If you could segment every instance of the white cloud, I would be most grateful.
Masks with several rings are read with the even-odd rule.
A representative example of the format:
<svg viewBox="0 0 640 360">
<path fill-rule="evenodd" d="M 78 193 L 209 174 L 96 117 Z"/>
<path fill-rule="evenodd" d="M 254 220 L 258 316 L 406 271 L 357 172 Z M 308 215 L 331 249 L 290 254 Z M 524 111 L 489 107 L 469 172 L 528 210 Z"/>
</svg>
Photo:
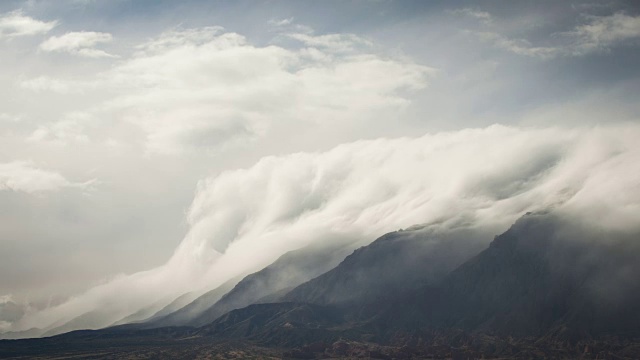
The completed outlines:
<svg viewBox="0 0 640 360">
<path fill-rule="evenodd" d="M 196 29 L 174 29 L 137 47 L 140 51 L 133 57 L 123 61 L 111 71 L 101 75 L 102 86 L 114 89 L 117 96 L 107 102 L 107 110 L 116 112 L 118 117 L 138 126 L 147 134 L 147 151 L 154 153 L 178 153 L 186 151 L 219 150 L 266 136 L 275 123 L 297 122 L 345 124 L 371 117 L 379 119 L 382 113 L 396 111 L 409 104 L 405 93 L 423 88 L 434 70 L 405 60 L 388 59 L 366 52 L 352 52 L 348 54 L 333 54 L 338 49 L 354 48 L 365 41 L 355 37 L 334 35 L 314 37 L 302 35 L 309 44 L 318 48 L 291 49 L 274 45 L 261 47 L 250 44 L 243 36 L 235 33 L 226 33 L 218 26 Z"/>
<path fill-rule="evenodd" d="M 160 307 L 182 293 L 191 291 L 202 292 L 240 274 L 265 266 L 285 252 L 315 242 L 337 239 L 348 241 L 370 241 L 386 232 L 420 223 L 443 233 L 458 229 L 466 229 L 478 235 L 473 241 L 486 243 L 526 212 L 549 209 L 607 228 L 637 230 L 640 223 L 640 170 L 636 165 L 640 159 L 640 125 L 575 130 L 549 129 L 520 129 L 498 126 L 429 135 L 417 138 L 382 139 L 345 144 L 323 153 L 301 153 L 263 159 L 250 168 L 225 172 L 200 182 L 188 216 L 190 230 L 169 261 L 159 268 L 117 278 L 55 307 L 29 313 L 12 327 L 16 330 L 59 325 L 86 312 L 101 309 L 89 327 L 102 327 L 154 303 Z"/>
<path fill-rule="evenodd" d="M 41 92 L 50 91 L 56 93 L 65 94 L 82 92 L 81 84 L 70 81 L 53 78 L 46 76 L 41 76 L 36 78 L 21 80 L 18 84 L 21 88 L 37 92 Z"/>
<path fill-rule="evenodd" d="M 545 59 L 553 58 L 565 51 L 561 48 L 550 46 L 543 47 L 537 46 L 533 46 L 529 41 L 522 39 L 512 39 L 494 32 L 477 32 L 476 34 L 481 40 L 492 43 L 495 47 L 514 53 L 514 54 Z"/>
<path fill-rule="evenodd" d="M 292 17 L 288 18 L 282 19 L 272 19 L 268 21 L 269 24 L 275 26 L 279 27 L 289 25 L 293 23 L 294 18 Z"/>
<path fill-rule="evenodd" d="M 593 52 L 607 50 L 611 47 L 632 39 L 640 38 L 640 16 L 635 17 L 621 13 L 617 13 L 607 16 L 583 16 L 585 22 L 576 26 L 570 31 L 552 34 L 551 38 L 557 41 L 547 46 L 538 46 L 525 39 L 519 38 L 514 38 L 494 30 L 490 31 L 465 31 L 474 35 L 486 42 L 492 43 L 496 47 L 520 55 L 545 59 L 553 58 L 559 56 L 582 56 Z M 495 20 L 489 13 L 466 8 L 452 11 L 453 14 L 474 18 L 486 27 L 495 28 Z"/>
<path fill-rule="evenodd" d="M 164 32 L 159 36 L 140 45 L 137 48 L 145 52 L 139 55 L 162 52 L 183 46 L 198 46 L 203 45 L 215 39 L 224 29 L 219 26 L 208 26 L 208 27 L 185 29 L 177 28 Z"/>
<path fill-rule="evenodd" d="M 61 36 L 52 36 L 41 44 L 39 48 L 43 51 L 50 52 L 64 52 L 80 56 L 93 58 L 108 57 L 115 57 L 115 56 L 95 48 L 97 44 L 112 42 L 112 35 L 108 33 L 96 32 L 90 32 L 82 31 L 80 32 L 69 32 Z"/>
<path fill-rule="evenodd" d="M 29 36 L 47 33 L 57 25 L 57 21 L 46 22 L 40 21 L 24 15 L 20 9 L 15 11 L 0 15 L 0 39 L 5 38 L 13 38 L 23 36 Z"/>
<path fill-rule="evenodd" d="M 74 142 L 88 142 L 89 138 L 85 131 L 85 130 L 91 122 L 95 122 L 91 115 L 83 112 L 76 112 L 67 114 L 60 120 L 52 123 L 39 126 L 29 137 L 27 140 L 30 141 L 39 142 L 44 141 L 62 144 L 66 144 Z"/>
<path fill-rule="evenodd" d="M 338 34 L 314 35 L 303 33 L 293 33 L 291 34 L 287 34 L 287 36 L 302 42 L 307 46 L 321 48 L 331 52 L 349 52 L 354 51 L 357 47 L 368 46 L 372 46 L 371 42 L 353 34 Z"/>
<path fill-rule="evenodd" d="M 0 163 L 0 191 L 7 190 L 29 193 L 34 193 L 59 190 L 63 188 L 72 187 L 85 187 L 92 182 L 82 183 L 75 183 L 68 180 L 60 174 L 56 172 L 40 169 L 34 166 L 33 163 L 26 161 L 14 161 L 7 163 Z"/>
<path fill-rule="evenodd" d="M 640 16 L 630 16 L 623 13 L 616 13 L 609 16 L 587 16 L 588 22 L 578 26 L 572 31 L 565 34 L 575 39 L 573 54 L 578 55 L 590 52 L 604 50 L 630 39 L 640 38 Z"/>
<path fill-rule="evenodd" d="M 458 9 L 449 12 L 456 15 L 460 15 L 469 17 L 474 18 L 486 25 L 491 25 L 493 22 L 493 18 L 491 14 L 485 11 L 469 8 L 464 8 Z"/>
<path fill-rule="evenodd" d="M 4 113 L 0 113 L 0 122 L 11 123 L 18 123 L 22 121 L 22 116 L 20 115 L 16 115 Z"/>
<path fill-rule="evenodd" d="M 218 152 L 233 149 L 259 139 L 288 135 L 275 133 L 275 128 L 284 129 L 292 124 L 302 123 L 317 127 L 347 128 L 353 124 L 381 121 L 396 114 L 408 105 L 411 93 L 424 88 L 436 70 L 401 58 L 385 57 L 372 52 L 368 41 L 351 34 L 312 35 L 300 33 L 288 33 L 303 43 L 303 48 L 297 43 L 291 46 L 257 46 L 249 43 L 244 36 L 224 31 L 220 26 L 190 29 L 172 29 L 137 46 L 134 54 L 122 60 L 109 70 L 83 81 L 43 76 L 17 81 L 21 88 L 37 92 L 49 91 L 61 94 L 81 94 L 95 101 L 82 111 L 108 124 L 122 123 L 131 124 L 143 131 L 146 152 L 160 154 L 179 154 L 187 152 Z M 55 125 L 44 125 L 35 130 L 30 140 L 54 139 L 92 139 L 75 121 L 62 121 Z M 96 43 L 86 38 L 87 33 L 70 33 L 61 37 L 48 39 L 41 47 L 49 51 L 79 51 Z M 72 129 L 73 137 L 59 135 Z"/>
</svg>

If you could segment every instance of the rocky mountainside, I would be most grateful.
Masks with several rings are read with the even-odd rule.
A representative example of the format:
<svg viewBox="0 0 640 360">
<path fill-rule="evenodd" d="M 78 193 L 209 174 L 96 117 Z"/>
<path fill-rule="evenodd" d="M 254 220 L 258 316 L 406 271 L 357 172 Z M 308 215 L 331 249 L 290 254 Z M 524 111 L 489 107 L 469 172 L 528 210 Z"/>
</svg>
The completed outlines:
<svg viewBox="0 0 640 360">
<path fill-rule="evenodd" d="M 217 302 L 188 324 L 192 326 L 200 326 L 210 323 L 222 315 L 232 310 L 239 309 L 258 302 L 267 301 L 270 295 L 276 294 L 282 290 L 295 287 L 322 274 L 338 265 L 353 250 L 353 246 L 337 243 L 310 246 L 284 254 L 273 263 L 265 268 L 242 279 L 231 291 L 226 294 Z"/>
<path fill-rule="evenodd" d="M 293 288 L 331 269 L 341 262 L 353 249 L 352 245 L 338 242 L 314 245 L 285 253 L 272 264 L 261 270 L 242 278 L 236 278 L 202 295 L 183 307 L 168 313 L 163 309 L 164 315 L 156 314 L 147 321 L 125 326 L 146 329 L 168 326 L 200 326 L 210 323 L 222 315 L 232 310 L 242 308 L 257 302 L 268 301 L 270 296 L 277 298 L 280 291 Z"/>
<path fill-rule="evenodd" d="M 218 287 L 205 293 L 186 305 L 173 311 L 167 313 L 166 309 L 162 309 L 159 313 L 155 315 L 148 320 L 137 325 L 140 328 L 155 328 L 167 326 L 182 326 L 187 325 L 201 317 L 203 313 L 220 299 L 234 287 L 242 278 L 238 277 L 226 282 Z"/>
<path fill-rule="evenodd" d="M 614 234 L 595 231 L 548 214 L 530 214 L 520 220 L 504 234 L 497 236 L 488 248 L 448 273 L 438 262 L 428 262 L 429 255 L 399 233 L 388 234 L 367 247 L 358 250 L 333 270 L 294 289 L 284 297 L 286 303 L 257 305 L 231 312 L 204 328 L 205 333 L 215 336 L 242 334 L 266 344 L 293 344 L 304 333 L 304 341 L 329 340 L 343 337 L 366 341 L 386 342 L 455 330 L 492 334 L 500 336 L 534 337 L 551 341 L 574 341 L 604 336 L 640 336 L 640 280 L 634 274 L 640 273 L 640 248 L 634 234 Z M 420 260 L 401 262 L 409 254 Z M 299 312 L 303 304 L 315 304 L 312 308 Z"/>
<path fill-rule="evenodd" d="M 382 319 L 394 322 L 399 328 L 406 327 L 410 320 L 415 327 L 438 328 L 453 328 L 512 336 L 548 337 L 577 340 L 594 336 L 614 335 L 640 335 L 640 278 L 633 274 L 640 274 L 640 245 L 637 234 L 608 233 L 548 214 L 528 215 L 521 219 L 505 233 L 497 237 L 487 249 L 448 275 L 440 284 L 422 289 L 402 299 L 398 299 Z"/>
<path fill-rule="evenodd" d="M 283 257 L 268 268 L 244 279 L 234 290 L 253 299 L 254 304 L 227 312 L 203 327 L 169 327 L 145 330 L 122 327 L 92 332 L 68 333 L 58 341 L 43 339 L 0 344 L 11 354 L 35 353 L 51 344 L 61 354 L 71 354 L 64 349 L 88 349 L 91 343 L 117 350 L 116 343 L 135 347 L 136 352 L 147 344 L 153 348 L 167 347 L 167 354 L 184 353 L 186 344 L 217 348 L 280 349 L 271 355 L 295 358 L 425 358 L 632 358 L 640 357 L 640 264 L 640 234 L 606 231 L 595 224 L 584 224 L 552 214 L 527 214 L 477 254 L 461 234 L 451 237 L 423 228 L 391 233 L 352 253 L 333 269 L 288 291 L 284 288 L 266 297 L 281 300 L 270 303 L 255 303 L 258 296 L 281 286 L 268 286 L 268 279 L 281 279 L 282 269 L 293 269 L 285 264 L 302 264 L 307 257 Z M 253 284 L 262 284 L 254 290 L 248 290 Z"/>
<path fill-rule="evenodd" d="M 405 292 L 438 282 L 445 276 L 466 260 L 478 253 L 485 244 L 480 241 L 469 241 L 465 232 L 454 232 L 443 234 L 428 228 L 417 228 L 389 233 L 379 238 L 369 245 L 357 250 L 336 267 L 324 274 L 297 287 L 286 294 L 280 300 L 286 302 L 310 303 L 319 305 L 360 306 L 367 304 L 384 302 Z"/>
</svg>

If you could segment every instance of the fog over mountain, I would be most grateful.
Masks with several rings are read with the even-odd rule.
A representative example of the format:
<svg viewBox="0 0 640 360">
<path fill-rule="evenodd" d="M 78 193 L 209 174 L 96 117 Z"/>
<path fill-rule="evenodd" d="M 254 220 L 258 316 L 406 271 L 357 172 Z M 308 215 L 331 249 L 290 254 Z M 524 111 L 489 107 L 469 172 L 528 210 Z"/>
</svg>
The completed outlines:
<svg viewBox="0 0 640 360">
<path fill-rule="evenodd" d="M 640 128 L 635 125 L 586 129 L 522 129 L 494 126 L 489 128 L 428 135 L 417 138 L 382 139 L 343 145 L 324 153 L 303 153 L 263 159 L 251 168 L 227 172 L 201 182 L 188 215 L 190 230 L 170 260 L 162 267 L 119 278 L 91 289 L 57 306 L 27 313 L 11 325 L 11 329 L 20 330 L 55 327 L 88 313 L 95 314 L 80 321 L 77 328 L 101 328 L 149 305 L 163 306 L 184 293 L 210 290 L 236 276 L 259 270 L 284 253 L 315 242 L 336 241 L 366 243 L 387 232 L 421 223 L 445 233 L 463 229 L 474 234 L 473 240 L 485 244 L 526 212 L 553 209 L 586 222 L 596 222 L 604 228 L 632 229 L 638 226 L 638 213 L 640 171 L 634 166 L 640 159 L 640 147 L 636 141 Z"/>
<path fill-rule="evenodd" d="M 640 45 L 640 7 L 634 1 L 544 1 L 533 3 L 446 1 L 200 1 L 77 1 L 10 0 L 0 3 L 0 181 L 0 339 L 52 336 L 76 330 L 105 329 L 159 341 L 161 337 L 235 339 L 269 345 L 305 346 L 307 340 L 334 341 L 342 335 L 367 342 L 367 336 L 390 343 L 414 329 L 451 339 L 449 331 L 484 332 L 492 336 L 538 336 L 549 341 L 634 330 L 636 318 L 625 312 L 636 297 L 633 257 L 640 228 Z"/>
</svg>

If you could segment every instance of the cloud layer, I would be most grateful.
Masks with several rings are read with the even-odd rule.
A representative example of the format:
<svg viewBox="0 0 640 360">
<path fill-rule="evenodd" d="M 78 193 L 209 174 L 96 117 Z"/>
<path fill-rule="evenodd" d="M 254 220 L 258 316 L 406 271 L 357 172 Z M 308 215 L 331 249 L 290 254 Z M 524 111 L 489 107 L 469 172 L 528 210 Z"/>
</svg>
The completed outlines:
<svg viewBox="0 0 640 360">
<path fill-rule="evenodd" d="M 138 46 L 136 52 L 92 80 L 81 81 L 41 77 L 20 80 L 21 88 L 40 92 L 50 91 L 62 94 L 89 92 L 100 97 L 96 104 L 85 111 L 89 116 L 130 124 L 141 130 L 145 136 L 145 148 L 149 153 L 174 154 L 196 151 L 217 151 L 269 136 L 284 136 L 275 130 L 294 124 L 319 125 L 339 129 L 358 122 L 373 121 L 398 111 L 409 104 L 408 94 L 425 87 L 434 70 L 405 59 L 389 58 L 369 52 L 369 42 L 354 35 L 321 35 L 288 33 L 283 38 L 300 40 L 293 44 L 258 46 L 251 43 L 243 36 L 215 26 L 189 29 L 172 29 Z M 51 38 L 39 47 L 46 51 L 63 51 L 85 56 L 107 56 L 92 47 L 99 42 L 112 40 L 109 34 L 89 32 L 75 32 Z M 81 134 L 64 135 L 68 121 L 62 120 L 63 124 L 47 126 L 58 130 L 58 139 L 75 139 Z M 39 134 L 33 134 L 32 139 L 42 138 Z"/>
<path fill-rule="evenodd" d="M 127 276 L 123 275 L 57 306 L 28 312 L 22 319 L 13 323 L 10 329 L 53 328 L 79 317 L 71 328 L 106 326 L 142 308 L 160 306 L 189 291 L 203 292 L 233 277 L 265 266 L 285 252 L 311 243 L 337 239 L 364 244 L 387 232 L 417 224 L 423 224 L 443 231 L 467 229 L 478 234 L 477 242 L 486 243 L 526 212 L 548 209 L 611 229 L 636 229 L 640 223 L 640 172 L 635 165 L 640 160 L 639 125 L 626 125 L 615 127 L 576 130 L 550 129 L 519 129 L 500 126 L 427 135 L 417 138 L 382 139 L 345 144 L 323 153 L 301 153 L 263 159 L 250 168 L 225 172 L 201 182 L 188 215 L 189 232 L 168 262 L 159 268 Z"/>
</svg>

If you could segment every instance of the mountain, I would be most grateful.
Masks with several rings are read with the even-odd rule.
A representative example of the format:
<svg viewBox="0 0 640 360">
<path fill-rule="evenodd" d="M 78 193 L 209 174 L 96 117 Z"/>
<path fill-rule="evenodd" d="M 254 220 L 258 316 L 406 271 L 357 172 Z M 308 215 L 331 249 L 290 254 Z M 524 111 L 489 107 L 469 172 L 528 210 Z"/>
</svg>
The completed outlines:
<svg viewBox="0 0 640 360">
<path fill-rule="evenodd" d="M 182 308 L 192 302 L 194 295 L 191 293 L 186 293 L 179 296 L 159 310 L 157 310 L 157 305 L 155 305 L 141 309 L 136 312 L 131 314 L 112 324 L 114 326 L 135 323 L 149 322 L 165 316 Z"/>
<path fill-rule="evenodd" d="M 605 231 L 589 224 L 576 223 L 569 219 L 546 213 L 526 215 L 504 233 L 496 237 L 489 247 L 457 267 L 452 259 L 462 258 L 448 255 L 459 253 L 443 243 L 411 233 L 397 232 L 385 235 L 370 245 L 356 251 L 334 269 L 290 291 L 279 304 L 259 304 L 231 312 L 203 328 L 203 332 L 215 337 L 239 335 L 268 344 L 292 344 L 298 341 L 311 342 L 331 338 L 349 338 L 363 341 L 392 342 L 398 339 L 418 338 L 459 331 L 475 334 L 490 334 L 501 337 L 534 338 L 549 341 L 572 341 L 609 336 L 640 337 L 640 280 L 636 275 L 640 271 L 638 234 Z M 423 244 L 438 244 L 425 250 Z"/>
<path fill-rule="evenodd" d="M 377 302 L 384 302 L 397 295 L 438 281 L 466 260 L 480 252 L 485 243 L 473 238 L 473 230 L 463 228 L 445 233 L 429 228 L 416 227 L 411 229 L 389 233 L 377 239 L 369 245 L 357 250 L 336 267 L 330 271 L 293 289 L 281 298 L 282 301 L 326 305 L 355 306 Z"/>
<path fill-rule="evenodd" d="M 297 269 L 306 257 L 293 253 L 239 282 L 234 289 L 239 295 L 246 294 L 255 303 L 225 313 L 202 327 L 167 327 L 148 330 L 120 327 L 90 332 L 79 332 L 62 335 L 59 340 L 39 339 L 32 341 L 0 342 L 0 353 L 37 355 L 53 346 L 57 354 L 66 356 L 99 346 L 106 353 L 149 354 L 178 357 L 189 355 L 191 350 L 236 353 L 239 347 L 258 357 L 269 348 L 283 350 L 276 357 L 311 358 L 357 357 L 374 358 L 629 358 L 640 358 L 640 261 L 640 234 L 632 231 L 614 231 L 552 213 L 526 214 L 482 250 L 475 252 L 483 243 L 474 229 L 460 229 L 444 233 L 428 226 L 390 233 L 355 251 L 332 269 L 291 289 L 285 287 L 260 299 L 280 299 L 271 303 L 257 303 L 259 295 L 285 285 L 257 287 L 249 291 L 253 284 L 271 284 L 264 279 L 282 279 L 283 269 Z"/>
<path fill-rule="evenodd" d="M 162 309 L 147 320 L 139 323 L 121 325 L 129 328 L 144 329 L 159 328 L 169 326 L 184 326 L 197 319 L 210 307 L 218 301 L 223 296 L 228 292 L 240 281 L 241 277 L 237 277 L 228 281 L 216 288 L 207 292 L 184 306 L 177 309 L 171 309 L 176 306 L 175 302 Z"/>
<path fill-rule="evenodd" d="M 210 323 L 222 315 L 232 310 L 239 309 L 258 302 L 269 302 L 278 298 L 277 294 L 283 290 L 293 288 L 305 282 L 322 274 L 338 265 L 353 249 L 351 244 L 331 243 L 310 246 L 285 253 L 273 263 L 265 268 L 242 279 L 230 292 L 226 294 L 214 305 L 202 313 L 202 315 L 190 322 L 189 325 L 200 326 Z"/>
<path fill-rule="evenodd" d="M 454 328 L 520 337 L 528 336 L 570 339 L 610 335 L 640 335 L 640 279 L 635 274 L 640 274 L 640 249 L 639 234 L 605 231 L 589 224 L 583 224 L 551 214 L 531 214 L 521 219 L 506 232 L 495 239 L 487 249 L 455 270 L 436 286 L 426 287 L 396 302 L 379 321 L 391 321 L 397 328 L 407 328 L 410 320 L 413 327 L 437 329 Z"/>
<path fill-rule="evenodd" d="M 143 323 L 134 325 L 135 328 L 145 329 L 169 326 L 201 326 L 209 323 L 229 311 L 247 306 L 257 302 L 270 300 L 270 296 L 274 296 L 284 289 L 290 289 L 327 271 L 334 267 L 348 255 L 353 249 L 352 245 L 339 242 L 331 242 L 323 244 L 316 244 L 285 253 L 273 263 L 261 270 L 242 278 L 236 278 L 204 294 L 185 306 L 169 313 L 164 309 Z"/>
<path fill-rule="evenodd" d="M 343 337 L 358 337 L 370 332 L 366 327 L 388 304 L 398 297 L 427 285 L 436 283 L 465 261 L 479 252 L 486 244 L 472 236 L 476 230 L 465 228 L 443 232 L 433 228 L 417 226 L 409 229 L 389 233 L 356 250 L 333 269 L 294 288 L 280 297 L 273 296 L 274 303 L 255 304 L 226 314 L 202 328 L 198 333 L 219 338 L 237 337 L 262 343 L 292 346 L 320 340 L 330 341 Z"/>
</svg>

